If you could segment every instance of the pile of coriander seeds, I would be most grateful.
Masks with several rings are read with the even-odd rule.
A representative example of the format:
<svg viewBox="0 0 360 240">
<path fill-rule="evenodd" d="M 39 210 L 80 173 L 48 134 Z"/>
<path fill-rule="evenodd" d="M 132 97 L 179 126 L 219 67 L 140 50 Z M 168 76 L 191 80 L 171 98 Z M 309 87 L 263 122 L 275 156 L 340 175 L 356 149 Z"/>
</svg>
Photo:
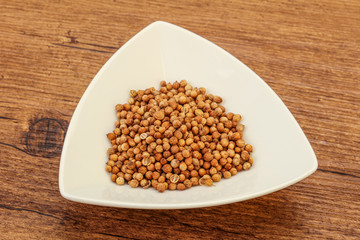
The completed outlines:
<svg viewBox="0 0 360 240">
<path fill-rule="evenodd" d="M 105 170 L 111 174 L 111 180 L 119 185 L 128 184 L 133 188 L 140 187 L 145 189 L 151 187 L 161 192 L 168 190 L 184 190 L 199 185 L 212 186 L 214 182 L 218 182 L 223 178 L 229 178 L 241 171 L 250 169 L 253 163 L 253 159 L 250 155 L 253 149 L 250 144 L 245 144 L 242 132 L 245 126 L 240 123 L 241 118 L 240 114 L 227 113 L 221 104 L 222 98 L 206 92 L 205 87 L 195 88 L 188 84 L 185 79 L 180 82 L 168 83 L 161 81 L 159 91 L 153 87 L 145 90 L 131 90 L 128 103 L 115 105 L 117 119 L 114 131 L 107 134 L 112 146 L 107 152 L 109 157 Z"/>
</svg>

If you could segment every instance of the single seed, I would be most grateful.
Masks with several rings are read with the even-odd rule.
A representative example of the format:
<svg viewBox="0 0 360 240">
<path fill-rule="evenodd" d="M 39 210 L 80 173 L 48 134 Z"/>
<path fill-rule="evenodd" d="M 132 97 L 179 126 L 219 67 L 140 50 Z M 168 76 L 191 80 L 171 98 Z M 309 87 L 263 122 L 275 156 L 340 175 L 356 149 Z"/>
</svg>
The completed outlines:
<svg viewBox="0 0 360 240">
<path fill-rule="evenodd" d="M 228 179 L 229 178 L 231 177 L 231 173 L 229 171 L 225 171 L 223 174 L 224 178 Z"/>
<path fill-rule="evenodd" d="M 181 104 L 185 104 L 187 102 L 187 98 L 185 96 L 181 96 L 179 99 L 179 103 Z"/>
<path fill-rule="evenodd" d="M 241 153 L 241 158 L 244 160 L 248 160 L 250 156 L 248 151 L 243 150 Z"/>
<path fill-rule="evenodd" d="M 218 173 L 215 174 L 211 176 L 213 177 L 211 177 L 214 182 L 219 182 L 221 179 L 221 175 Z"/>
<path fill-rule="evenodd" d="M 236 168 L 231 168 L 229 171 L 231 174 L 233 176 L 237 174 L 237 172 Z"/>
<path fill-rule="evenodd" d="M 111 177 L 111 181 L 116 182 L 117 176 L 116 174 L 112 174 Z"/>
<path fill-rule="evenodd" d="M 245 145 L 245 150 L 248 152 L 252 152 L 253 150 L 253 149 L 252 145 L 248 144 Z"/>
<path fill-rule="evenodd" d="M 160 192 L 164 192 L 166 190 L 165 183 L 158 183 L 156 189 Z"/>
<path fill-rule="evenodd" d="M 177 186 L 177 190 L 185 190 L 186 188 L 184 184 L 182 183 L 178 183 Z"/>
<path fill-rule="evenodd" d="M 147 133 L 143 133 L 140 135 L 140 139 L 144 140 L 145 139 L 148 137 Z"/>
<path fill-rule="evenodd" d="M 179 180 L 179 175 L 175 174 L 173 174 L 172 176 L 171 174 L 170 181 L 173 183 L 177 183 Z"/>
<path fill-rule="evenodd" d="M 246 170 L 250 169 L 251 165 L 249 162 L 245 162 L 243 165 L 243 169 Z"/>
<path fill-rule="evenodd" d="M 185 171 L 187 168 L 187 167 L 186 163 L 182 162 L 181 162 L 179 166 L 179 168 L 181 171 Z"/>
<path fill-rule="evenodd" d="M 162 171 L 166 173 L 171 173 L 172 172 L 172 168 L 170 164 L 165 164 L 164 166 L 163 164 Z"/>
<path fill-rule="evenodd" d="M 206 152 L 203 157 L 204 160 L 208 162 L 211 162 L 209 161 L 213 160 L 213 156 L 210 152 Z"/>
<path fill-rule="evenodd" d="M 180 161 L 176 159 L 173 159 L 170 163 L 171 167 L 174 168 L 178 168 L 180 164 Z"/>
<path fill-rule="evenodd" d="M 116 183 L 119 185 L 124 185 L 125 181 L 126 180 L 122 177 L 119 177 L 116 179 Z"/>
<path fill-rule="evenodd" d="M 138 187 L 139 183 L 137 180 L 134 179 L 128 182 L 128 184 L 133 188 L 134 188 Z"/>
<path fill-rule="evenodd" d="M 170 183 L 168 187 L 169 190 L 176 190 L 177 185 L 174 183 Z"/>
<path fill-rule="evenodd" d="M 162 111 L 158 111 L 154 113 L 154 117 L 158 120 L 163 120 L 165 116 L 164 112 Z"/>
<path fill-rule="evenodd" d="M 191 188 L 192 187 L 192 183 L 190 179 L 187 179 L 183 182 L 186 188 Z"/>
<path fill-rule="evenodd" d="M 188 84 L 186 80 L 181 80 L 180 83 L 181 88 L 182 87 L 186 87 L 187 83 Z"/>
</svg>

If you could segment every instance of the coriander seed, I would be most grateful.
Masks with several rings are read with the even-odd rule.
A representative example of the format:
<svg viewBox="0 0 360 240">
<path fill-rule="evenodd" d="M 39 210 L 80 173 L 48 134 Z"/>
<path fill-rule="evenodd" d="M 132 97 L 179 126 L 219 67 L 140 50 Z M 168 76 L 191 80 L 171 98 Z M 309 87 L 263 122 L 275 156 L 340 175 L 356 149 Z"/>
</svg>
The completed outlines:
<svg viewBox="0 0 360 240">
<path fill-rule="evenodd" d="M 117 120 L 113 132 L 107 134 L 111 147 L 107 149 L 108 159 L 105 170 L 111 174 L 111 180 L 119 185 L 128 184 L 132 187 L 140 186 L 145 189 L 151 186 L 160 192 L 167 190 L 183 190 L 199 185 L 212 186 L 214 182 L 219 182 L 222 177 L 228 178 L 240 171 L 250 169 L 254 160 L 250 155 L 253 150 L 252 145 L 244 143 L 243 136 L 244 125 L 240 123 L 241 115 L 228 112 L 222 104 L 222 98 L 207 92 L 203 87 L 197 88 L 192 86 L 185 80 L 171 84 L 165 81 L 160 81 L 160 89 L 157 90 L 153 87 L 142 90 L 130 90 L 127 102 L 115 106 Z"/>
</svg>

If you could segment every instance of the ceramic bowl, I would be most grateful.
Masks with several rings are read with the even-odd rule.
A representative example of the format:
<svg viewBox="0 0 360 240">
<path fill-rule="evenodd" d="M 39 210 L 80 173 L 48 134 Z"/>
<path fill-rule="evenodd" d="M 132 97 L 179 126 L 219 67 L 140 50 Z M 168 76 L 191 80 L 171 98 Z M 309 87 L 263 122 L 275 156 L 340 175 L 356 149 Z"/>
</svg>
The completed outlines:
<svg viewBox="0 0 360 240">
<path fill-rule="evenodd" d="M 62 151 L 59 175 L 59 186 L 61 194 L 64 198 L 83 203 L 117 207 L 151 209 L 172 209 L 206 207 L 237 202 L 261 196 L 282 189 L 307 177 L 317 169 L 317 159 L 306 137 L 295 119 L 285 105 L 270 87 L 248 67 L 230 54 L 214 44 L 195 34 L 177 26 L 164 22 L 154 22 L 141 31 L 119 49 L 98 72 L 83 95 L 71 119 Z M 130 89 L 143 89 L 154 86 L 158 87 L 161 80 L 173 82 L 185 79 L 193 86 L 204 87 L 212 94 L 222 96 L 226 110 L 243 115 L 242 123 L 245 125 L 244 140 L 254 146 L 254 164 L 250 170 L 241 172 L 229 179 L 223 179 L 212 187 L 199 186 L 183 191 L 167 191 L 160 193 L 152 189 L 132 188 L 127 185 L 119 186 L 111 182 L 109 173 L 105 171 L 107 156 L 106 150 L 111 146 L 105 134 L 114 130 L 116 116 L 114 108 L 116 104 L 126 102 Z"/>
</svg>

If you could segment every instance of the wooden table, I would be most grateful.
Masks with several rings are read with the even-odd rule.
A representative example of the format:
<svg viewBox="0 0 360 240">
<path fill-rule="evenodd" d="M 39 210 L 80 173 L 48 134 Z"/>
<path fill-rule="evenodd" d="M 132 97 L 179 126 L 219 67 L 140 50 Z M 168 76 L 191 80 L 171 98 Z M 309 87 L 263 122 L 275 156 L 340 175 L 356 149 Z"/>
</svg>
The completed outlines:
<svg viewBox="0 0 360 240">
<path fill-rule="evenodd" d="M 0 2 L 0 231 L 1 239 L 157 239 L 163 238 L 184 239 L 305 239 L 359 239 L 360 235 L 360 5 L 359 0 L 335 1 L 328 0 L 314 1 L 276 1 L 184 1 L 180 4 L 173 1 L 64 1 L 60 0 L 46 1 L 4 1 Z M 270 85 L 286 104 L 301 126 L 313 147 L 319 162 L 319 169 L 307 179 L 280 191 L 255 199 L 223 206 L 199 209 L 154 211 L 113 208 L 87 205 L 68 201 L 61 197 L 58 188 L 58 173 L 60 156 L 64 135 L 73 112 L 81 96 L 96 73 L 118 48 L 144 27 L 156 20 L 168 21 L 203 36 L 231 53 L 250 67 Z"/>
</svg>

